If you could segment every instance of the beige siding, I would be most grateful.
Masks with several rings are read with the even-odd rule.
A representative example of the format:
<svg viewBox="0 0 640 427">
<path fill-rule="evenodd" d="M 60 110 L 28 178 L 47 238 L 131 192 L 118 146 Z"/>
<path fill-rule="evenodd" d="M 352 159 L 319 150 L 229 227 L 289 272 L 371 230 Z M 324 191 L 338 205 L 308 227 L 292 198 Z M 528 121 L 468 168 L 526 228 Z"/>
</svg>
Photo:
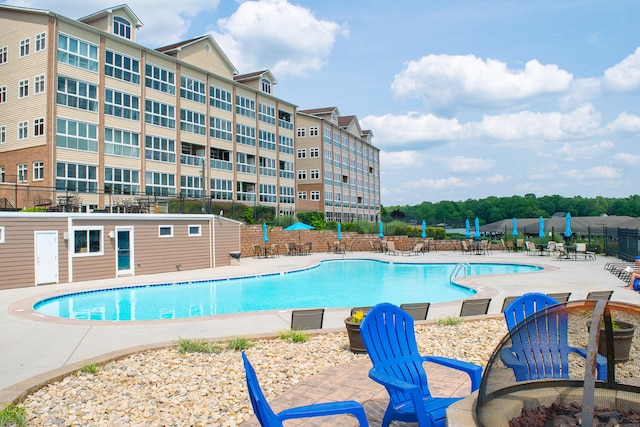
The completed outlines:
<svg viewBox="0 0 640 427">
<path fill-rule="evenodd" d="M 214 267 L 217 267 L 230 265 L 230 253 L 240 251 L 241 237 L 241 224 L 235 222 L 227 221 L 216 218 L 214 221 Z"/>
<path fill-rule="evenodd" d="M 208 41 L 198 42 L 182 48 L 179 54 L 179 59 L 211 72 L 219 75 L 225 78 L 232 79 L 233 76 L 226 62 L 222 60 L 220 55 L 223 54 L 217 50 L 219 49 Z M 208 50 L 205 46 L 209 46 Z"/>
</svg>

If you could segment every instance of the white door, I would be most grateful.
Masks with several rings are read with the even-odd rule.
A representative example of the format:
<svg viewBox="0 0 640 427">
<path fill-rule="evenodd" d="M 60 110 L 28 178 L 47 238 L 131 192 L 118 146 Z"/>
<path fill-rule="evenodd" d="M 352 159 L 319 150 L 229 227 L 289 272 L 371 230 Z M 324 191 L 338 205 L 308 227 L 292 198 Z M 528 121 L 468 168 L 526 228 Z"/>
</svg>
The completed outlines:
<svg viewBox="0 0 640 427">
<path fill-rule="evenodd" d="M 116 232 L 116 254 L 117 276 L 134 275 L 133 261 L 134 262 L 133 258 L 134 254 L 133 249 L 133 227 L 116 227 L 115 234 Z"/>
<path fill-rule="evenodd" d="M 59 271 L 58 258 L 58 232 L 54 230 L 52 231 L 35 231 L 35 273 L 36 285 L 50 283 L 59 283 L 58 275 Z"/>
</svg>

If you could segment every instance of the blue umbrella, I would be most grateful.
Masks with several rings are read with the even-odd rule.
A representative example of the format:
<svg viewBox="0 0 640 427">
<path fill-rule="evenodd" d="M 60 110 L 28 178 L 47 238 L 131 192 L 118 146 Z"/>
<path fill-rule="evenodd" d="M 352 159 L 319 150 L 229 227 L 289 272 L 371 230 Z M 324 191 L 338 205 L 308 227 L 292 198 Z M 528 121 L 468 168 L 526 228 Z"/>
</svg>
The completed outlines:
<svg viewBox="0 0 640 427">
<path fill-rule="evenodd" d="M 566 226 L 564 234 L 564 236 L 568 238 L 572 236 L 572 233 L 570 225 L 571 225 L 571 217 L 570 213 L 567 213 L 566 216 Z"/>
<path fill-rule="evenodd" d="M 265 243 L 269 241 L 267 227 L 266 222 L 263 222 L 263 238 Z"/>
<path fill-rule="evenodd" d="M 301 238 L 300 233 L 301 230 L 308 230 L 316 228 L 312 226 L 301 222 L 297 222 L 286 228 L 283 230 L 290 231 L 298 231 L 299 243 Z"/>
<path fill-rule="evenodd" d="M 544 220 L 542 216 L 540 216 L 539 219 L 539 236 L 540 238 L 544 238 L 545 237 L 544 226 Z"/>
<path fill-rule="evenodd" d="M 379 237 L 382 238 L 384 237 L 383 228 L 383 224 L 381 220 L 379 223 Z"/>
<path fill-rule="evenodd" d="M 467 238 L 470 237 L 470 228 L 469 221 L 467 218 L 465 221 L 465 235 Z"/>
<path fill-rule="evenodd" d="M 513 219 L 513 227 L 512 236 L 518 236 L 517 225 L 517 221 L 515 217 Z"/>
<path fill-rule="evenodd" d="M 475 221 L 475 227 L 474 238 L 479 239 L 480 237 L 480 227 L 479 220 L 476 216 Z"/>
<path fill-rule="evenodd" d="M 341 222 L 338 222 L 337 227 L 337 239 L 340 240 L 341 240 Z"/>
<path fill-rule="evenodd" d="M 422 238 L 426 238 L 427 237 L 426 230 L 426 223 L 424 219 L 422 222 L 422 232 L 421 236 Z"/>
</svg>

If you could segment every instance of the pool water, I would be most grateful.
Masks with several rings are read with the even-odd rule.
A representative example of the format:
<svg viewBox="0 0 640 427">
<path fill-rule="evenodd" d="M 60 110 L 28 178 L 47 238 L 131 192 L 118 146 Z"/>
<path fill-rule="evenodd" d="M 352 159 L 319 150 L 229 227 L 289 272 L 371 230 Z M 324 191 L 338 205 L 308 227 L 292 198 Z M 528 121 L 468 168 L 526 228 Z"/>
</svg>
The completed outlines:
<svg viewBox="0 0 640 427">
<path fill-rule="evenodd" d="M 76 319 L 118 321 L 184 318 L 264 310 L 275 310 L 318 307 L 331 308 L 375 305 L 380 302 L 390 302 L 396 304 L 418 302 L 438 303 L 466 298 L 475 294 L 474 290 L 452 284 L 449 278 L 458 264 L 424 264 L 394 263 L 372 260 L 332 260 L 322 262 L 316 267 L 293 272 L 241 278 L 128 287 L 83 292 L 59 296 L 40 301 L 33 306 L 35 310 L 46 315 Z M 504 264 L 466 264 L 467 275 L 500 274 L 535 271 L 541 268 L 533 266 Z"/>
</svg>

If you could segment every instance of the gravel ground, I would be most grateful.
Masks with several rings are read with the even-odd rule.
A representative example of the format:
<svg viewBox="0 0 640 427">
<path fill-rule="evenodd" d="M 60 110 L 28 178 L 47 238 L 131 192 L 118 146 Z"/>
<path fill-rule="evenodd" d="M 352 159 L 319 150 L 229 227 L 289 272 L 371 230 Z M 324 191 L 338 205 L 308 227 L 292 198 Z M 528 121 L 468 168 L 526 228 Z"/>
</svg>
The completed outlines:
<svg viewBox="0 0 640 427">
<path fill-rule="evenodd" d="M 180 353 L 176 347 L 135 354 L 99 367 L 95 374 L 80 372 L 44 387 L 26 398 L 20 406 L 26 409 L 30 426 L 238 426 L 252 415 L 248 398 L 243 368 L 239 351 L 225 350 L 218 354 Z M 313 336 L 306 343 L 291 343 L 279 339 L 254 341 L 255 346 L 246 351 L 257 372 L 267 399 L 271 400 L 306 378 L 329 367 L 369 357 L 349 352 L 346 333 L 331 333 Z M 421 353 L 451 357 L 480 364 L 484 366 L 506 331 L 503 320 L 485 320 L 474 322 L 465 322 L 454 326 L 416 325 L 416 335 Z"/>
</svg>

